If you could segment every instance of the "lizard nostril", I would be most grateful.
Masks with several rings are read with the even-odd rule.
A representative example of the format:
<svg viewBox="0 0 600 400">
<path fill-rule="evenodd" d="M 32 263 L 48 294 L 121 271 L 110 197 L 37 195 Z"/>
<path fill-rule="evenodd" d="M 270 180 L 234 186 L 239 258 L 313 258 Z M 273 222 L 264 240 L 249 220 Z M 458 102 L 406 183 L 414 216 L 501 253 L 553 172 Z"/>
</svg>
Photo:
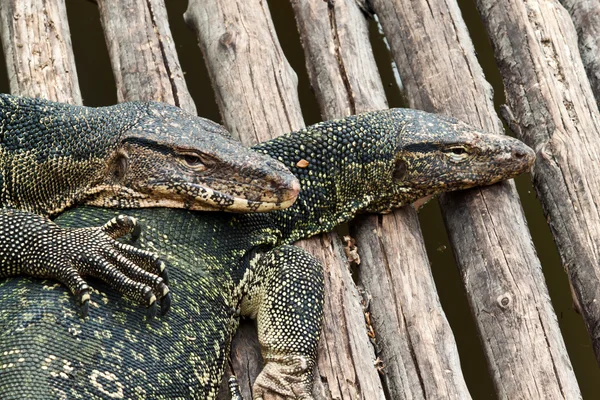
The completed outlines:
<svg viewBox="0 0 600 400">
<path fill-rule="evenodd" d="M 526 157 L 528 153 L 524 150 L 518 149 L 517 150 L 513 150 L 513 152 L 512 152 L 514 157 L 520 159 Z"/>
</svg>

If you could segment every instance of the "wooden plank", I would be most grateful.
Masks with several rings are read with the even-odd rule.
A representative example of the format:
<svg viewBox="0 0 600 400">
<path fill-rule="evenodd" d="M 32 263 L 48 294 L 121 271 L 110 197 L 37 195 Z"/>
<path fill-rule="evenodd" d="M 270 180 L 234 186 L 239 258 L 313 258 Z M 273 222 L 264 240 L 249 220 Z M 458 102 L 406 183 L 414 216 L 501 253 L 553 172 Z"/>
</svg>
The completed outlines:
<svg viewBox="0 0 600 400">
<path fill-rule="evenodd" d="M 351 230 L 356 238 L 361 262 L 359 268 L 359 282 L 365 289 L 370 299 L 369 314 L 389 398 L 420 398 L 469 399 L 470 395 L 463 378 L 456 344 L 438 299 L 416 213 L 412 207 L 406 207 L 389 215 L 361 217 Z M 387 108 L 387 101 L 370 45 L 367 20 L 355 1 L 347 0 L 326 3 L 307 0 L 291 0 L 300 33 L 310 78 L 324 119 L 338 118 L 349 114 Z M 325 369 L 319 364 L 321 373 Z"/>
<path fill-rule="evenodd" d="M 600 113 L 592 92 L 577 46 L 577 36 L 570 17 L 566 10 L 555 1 L 540 0 L 523 3 L 517 2 L 479 0 L 477 4 L 493 44 L 498 64 L 504 80 L 508 104 L 515 115 L 508 116 L 518 136 L 536 150 L 538 156 L 533 170 L 535 187 L 545 212 L 590 335 L 597 360 L 600 361 L 600 248 L 600 214 L 598 207 L 600 200 Z"/>
<path fill-rule="evenodd" d="M 169 26 L 164 0 L 97 0 L 100 16 L 117 88 L 118 101 L 149 100 L 166 102 L 178 106 L 191 113 L 196 114 L 196 107 L 187 87 L 177 55 Z"/>
<path fill-rule="evenodd" d="M 187 22 L 195 28 L 204 55 L 226 126 L 245 143 L 249 144 L 268 139 L 303 126 L 296 87 L 297 80 L 279 45 L 266 2 L 257 0 L 247 1 L 229 1 L 222 0 L 214 2 L 190 1 L 185 17 Z M 383 399 L 384 393 L 375 365 L 375 356 L 364 326 L 364 317 L 358 302 L 360 298 L 344 260 L 340 260 L 341 244 L 335 235 L 325 235 L 318 238 L 301 242 L 301 246 L 315 254 L 324 264 L 326 285 L 325 320 L 332 324 L 341 318 L 345 321 L 334 328 L 325 327 L 324 332 L 325 339 L 334 331 L 335 341 L 323 340 L 334 345 L 320 354 L 320 366 L 330 363 L 327 370 L 336 369 L 335 374 L 317 372 L 317 396 L 328 398 L 342 395 L 354 398 Z M 234 372 L 245 380 L 240 382 L 244 396 L 250 396 L 250 384 L 254 378 L 244 369 L 247 364 L 255 365 L 259 360 L 233 358 Z M 343 348 L 351 350 L 340 354 Z M 328 355 L 336 358 L 328 359 Z"/>
<path fill-rule="evenodd" d="M 6 62 L 11 93 L 36 97 L 75 104 L 81 104 L 82 100 L 78 82 L 64 0 L 56 0 L 43 2 L 31 0 L 7 0 L 0 2 L 0 32 Z"/>
<path fill-rule="evenodd" d="M 595 97 L 597 102 L 600 103 L 600 3 L 596 0 L 560 0 L 571 16 L 577 32 L 579 49 L 583 63 Z"/>
<path fill-rule="evenodd" d="M 506 182 L 497 185 L 441 196 L 440 201 L 449 235 L 481 339 L 499 398 L 579 398 L 580 394 L 550 301 L 539 261 L 535 253 L 513 182 Z M 501 134 L 502 127 L 493 107 L 491 90 L 476 59 L 474 49 L 455 0 L 372 0 L 373 9 L 380 19 L 404 84 L 411 107 L 452 115 L 484 130 Z"/>
</svg>

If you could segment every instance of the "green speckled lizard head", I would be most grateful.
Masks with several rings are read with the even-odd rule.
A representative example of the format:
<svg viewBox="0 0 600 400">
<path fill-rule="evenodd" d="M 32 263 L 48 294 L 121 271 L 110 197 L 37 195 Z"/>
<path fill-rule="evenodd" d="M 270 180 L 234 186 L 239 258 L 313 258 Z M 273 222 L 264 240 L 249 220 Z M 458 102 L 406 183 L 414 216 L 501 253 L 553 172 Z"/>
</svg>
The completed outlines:
<svg viewBox="0 0 600 400">
<path fill-rule="evenodd" d="M 383 191 L 381 201 L 386 204 L 385 209 L 399 205 L 408 204 L 424 197 L 440 193 L 471 188 L 476 186 L 489 185 L 514 177 L 530 169 L 535 159 L 533 150 L 520 141 L 507 136 L 490 134 L 479 131 L 468 125 L 455 119 L 413 110 L 390 110 L 389 115 L 399 129 L 394 133 L 397 137 L 395 154 L 390 160 L 391 185 L 387 192 Z M 374 201 L 369 208 L 370 211 L 379 210 L 379 201 Z"/>
<path fill-rule="evenodd" d="M 55 214 L 74 204 L 86 204 L 120 208 L 159 207 L 185 208 L 196 210 L 222 210 L 236 212 L 269 211 L 289 207 L 295 200 L 299 191 L 299 181 L 284 166 L 270 157 L 247 149 L 230 137 L 226 130 L 216 123 L 186 113 L 176 107 L 160 103 L 133 102 L 98 108 L 82 107 L 36 99 L 0 94 L 0 194 L 2 205 L 45 215 Z"/>
<path fill-rule="evenodd" d="M 237 212 L 251 212 L 275 210 L 288 207 L 294 202 L 300 189 L 297 179 L 280 163 L 265 155 L 245 149 L 238 141 L 233 140 L 223 127 L 209 120 L 188 114 L 176 107 L 160 103 L 139 103 L 148 112 L 120 135 L 120 141 L 109 160 L 100 189 L 86 204 L 108 207 L 165 207 L 198 210 L 219 210 Z"/>
<path fill-rule="evenodd" d="M 285 243 L 328 230 L 362 212 L 387 212 L 394 208 L 412 203 L 423 198 L 445 192 L 492 184 L 515 176 L 530 169 L 535 158 L 533 151 L 520 141 L 506 136 L 487 134 L 454 119 L 411 109 L 391 109 L 371 112 L 331 121 L 322 122 L 258 145 L 253 148 L 283 162 L 298 178 L 302 189 L 297 201 L 290 209 L 273 212 L 267 217 L 281 225 Z"/>
</svg>

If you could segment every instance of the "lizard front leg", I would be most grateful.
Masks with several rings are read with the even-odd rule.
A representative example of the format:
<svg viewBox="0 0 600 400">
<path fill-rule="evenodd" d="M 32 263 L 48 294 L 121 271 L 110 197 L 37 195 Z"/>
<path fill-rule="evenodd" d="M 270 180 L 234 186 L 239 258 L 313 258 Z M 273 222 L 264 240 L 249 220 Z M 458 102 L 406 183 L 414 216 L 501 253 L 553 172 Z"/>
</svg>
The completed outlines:
<svg viewBox="0 0 600 400">
<path fill-rule="evenodd" d="M 133 300 L 148 307 L 149 316 L 155 316 L 157 299 L 162 299 L 161 312 L 167 312 L 170 302 L 169 289 L 159 275 L 164 269 L 164 264 L 153 254 L 115 240 L 136 230 L 136 219 L 124 216 L 117 216 L 102 227 L 90 228 L 68 229 L 60 227 L 45 217 L 14 209 L 3 209 L 0 213 L 0 276 L 13 276 L 23 274 L 43 278 L 55 279 L 69 288 L 81 305 L 81 315 L 87 315 L 90 295 L 90 287 L 82 277 L 91 276 L 101 279 Z"/>
<path fill-rule="evenodd" d="M 300 248 L 287 245 L 270 251 L 256 259 L 256 266 L 250 270 L 246 293 L 242 300 L 241 309 L 242 315 L 257 318 L 258 336 L 265 362 L 265 367 L 253 385 L 253 399 L 263 399 L 266 394 L 275 394 L 293 399 L 312 399 L 312 371 L 315 365 L 316 353 L 322 322 L 323 294 L 323 279 L 322 266 L 315 258 Z"/>
</svg>

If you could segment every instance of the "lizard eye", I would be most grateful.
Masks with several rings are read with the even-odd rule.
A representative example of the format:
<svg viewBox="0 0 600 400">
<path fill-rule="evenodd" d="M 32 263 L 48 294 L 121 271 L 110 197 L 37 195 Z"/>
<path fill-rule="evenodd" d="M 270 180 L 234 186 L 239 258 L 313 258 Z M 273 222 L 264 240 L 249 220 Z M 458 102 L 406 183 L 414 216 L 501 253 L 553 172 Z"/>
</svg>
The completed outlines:
<svg viewBox="0 0 600 400">
<path fill-rule="evenodd" d="M 451 161 L 456 162 L 461 162 L 467 159 L 469 155 L 468 149 L 462 146 L 454 146 L 444 150 L 442 151 L 449 157 Z"/>
<path fill-rule="evenodd" d="M 190 168 L 197 171 L 203 171 L 207 168 L 200 156 L 197 155 L 192 153 L 186 153 L 181 155 L 181 158 L 184 164 L 185 165 Z"/>
</svg>

